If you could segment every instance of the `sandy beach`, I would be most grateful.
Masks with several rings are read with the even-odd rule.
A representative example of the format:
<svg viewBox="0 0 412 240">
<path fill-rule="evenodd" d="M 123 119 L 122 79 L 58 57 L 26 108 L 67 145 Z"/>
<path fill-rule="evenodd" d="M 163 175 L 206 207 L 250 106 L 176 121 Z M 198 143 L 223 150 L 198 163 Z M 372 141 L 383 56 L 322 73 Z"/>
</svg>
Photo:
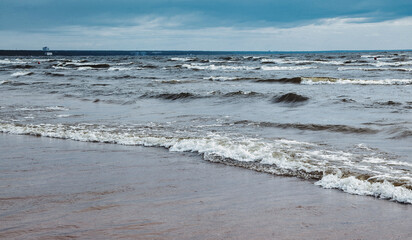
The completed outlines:
<svg viewBox="0 0 412 240">
<path fill-rule="evenodd" d="M 38 137 L 0 134 L 0 239 L 7 239 L 408 239 L 412 238 L 412 206 L 369 197 L 352 195 L 335 190 L 322 189 L 308 182 L 294 178 L 280 177 L 254 171 L 207 162 L 194 153 L 171 153 L 165 149 L 95 143 L 89 143 Z"/>
<path fill-rule="evenodd" d="M 150 1 L 0 0 L 0 200 L 0 240 L 109 240 L 113 239 L 150 240 L 412 240 L 412 1 L 367 0 L 327 1 L 234 1 L 180 1 L 160 0 Z"/>
</svg>

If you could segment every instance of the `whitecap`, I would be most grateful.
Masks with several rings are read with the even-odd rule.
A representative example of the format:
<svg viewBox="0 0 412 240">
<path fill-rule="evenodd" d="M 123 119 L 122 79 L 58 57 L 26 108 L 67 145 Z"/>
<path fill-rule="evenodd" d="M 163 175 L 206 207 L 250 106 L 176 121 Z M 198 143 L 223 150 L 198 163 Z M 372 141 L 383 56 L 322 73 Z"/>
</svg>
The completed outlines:
<svg viewBox="0 0 412 240">
<path fill-rule="evenodd" d="M 216 81 L 229 81 L 237 79 L 236 77 L 232 77 L 216 76 L 211 76 L 209 77 L 202 78 L 205 80 Z"/>
<path fill-rule="evenodd" d="M 262 66 L 261 69 L 267 71 L 292 71 L 308 69 L 314 68 L 315 67 L 303 66 Z"/>
<path fill-rule="evenodd" d="M 32 72 L 24 71 L 22 72 L 16 72 L 12 74 L 11 75 L 11 76 L 16 77 L 30 75 L 34 73 Z"/>
<path fill-rule="evenodd" d="M 364 85 L 411 85 L 412 83 L 412 79 L 387 79 L 375 80 L 353 79 L 340 79 L 336 78 L 318 77 L 302 77 L 301 85 L 302 84 L 308 85 L 327 84 L 343 84 Z"/>
<path fill-rule="evenodd" d="M 86 67 L 78 67 L 78 69 L 76 70 L 82 71 L 89 70 L 93 70 L 93 68 L 88 66 Z"/>
<path fill-rule="evenodd" d="M 62 106 L 50 106 L 52 107 L 48 107 L 44 108 L 47 110 L 56 111 L 68 111 L 69 109 Z"/>
<path fill-rule="evenodd" d="M 27 107 L 17 108 L 14 110 L 19 111 L 67 111 L 70 109 L 60 106 L 52 106 L 48 107 Z"/>
<path fill-rule="evenodd" d="M 107 71 L 126 71 L 135 69 L 137 70 L 141 70 L 142 68 L 137 69 L 137 68 L 121 67 L 111 67 L 107 69 L 109 70 Z"/>
<path fill-rule="evenodd" d="M 245 66 L 233 66 L 217 65 L 211 64 L 213 65 L 209 65 L 191 64 L 184 64 L 181 66 L 189 69 L 202 70 L 224 70 L 228 71 L 243 70 L 252 70 L 256 69 L 255 67 Z"/>
<path fill-rule="evenodd" d="M 364 180 L 359 180 L 353 176 L 347 177 L 342 177 L 341 173 L 336 174 L 330 174 L 326 175 L 320 180 L 314 184 L 324 187 L 322 188 L 332 188 L 339 189 L 345 192 L 358 195 L 363 195 L 372 196 L 384 199 L 388 199 L 404 203 L 412 204 L 412 190 L 406 188 L 401 186 L 395 186 L 388 181 L 378 182 L 371 182 Z"/>
<path fill-rule="evenodd" d="M 58 114 L 60 115 L 56 115 L 56 117 L 60 118 L 64 118 L 72 116 L 68 114 Z"/>
<path fill-rule="evenodd" d="M 185 61 L 183 62 L 189 61 L 193 61 L 197 59 L 195 58 L 190 58 L 188 57 L 184 58 L 178 57 L 175 57 L 170 59 L 172 61 Z"/>
<path fill-rule="evenodd" d="M 141 128 L 130 126 L 125 127 L 88 124 L 66 125 L 62 124 L 42 124 L 36 125 L 30 124 L 26 125 L 22 124 L 0 123 L 0 133 L 24 134 L 89 142 L 97 142 L 127 145 L 137 145 L 167 148 L 171 151 L 182 152 L 195 152 L 201 154 L 205 160 L 240 166 L 260 171 L 276 174 L 319 179 L 315 184 L 327 188 L 336 188 L 352 194 L 368 195 L 405 203 L 412 203 L 412 191 L 406 187 L 412 184 L 411 172 L 403 172 L 389 167 L 379 170 L 380 163 L 376 166 L 371 163 L 377 159 L 366 159 L 367 165 L 357 161 L 358 156 L 348 152 L 322 149 L 322 147 L 313 143 L 309 143 L 285 139 L 272 139 L 268 142 L 261 139 L 242 136 L 229 136 L 217 133 L 201 134 L 197 136 L 187 137 L 176 135 L 163 135 L 157 131 L 149 132 L 150 128 L 157 127 L 153 124 Z M 366 180 L 357 179 L 356 175 L 364 172 L 370 177 Z M 403 169 L 406 165 L 401 161 L 392 163 Z M 392 184 L 394 180 L 406 184 L 399 186 Z M 371 181 L 377 179 L 383 181 Z"/>
<path fill-rule="evenodd" d="M 30 62 L 23 61 L 19 59 L 12 60 L 5 58 L 7 59 L 0 59 L 0 64 L 26 64 Z"/>
</svg>

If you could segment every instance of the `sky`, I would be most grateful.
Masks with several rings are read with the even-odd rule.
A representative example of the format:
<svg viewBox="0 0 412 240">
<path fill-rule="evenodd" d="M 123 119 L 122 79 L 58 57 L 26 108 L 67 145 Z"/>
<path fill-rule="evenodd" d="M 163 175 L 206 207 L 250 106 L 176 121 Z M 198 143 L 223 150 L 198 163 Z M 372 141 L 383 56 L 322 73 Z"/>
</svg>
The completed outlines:
<svg viewBox="0 0 412 240">
<path fill-rule="evenodd" d="M 46 46 L 53 50 L 173 50 L 260 51 L 312 51 L 335 50 L 385 50 L 412 49 L 412 0 L 227 0 L 53 0 L 0 0 L 0 49 L 19 49 L 36 50 Z"/>
</svg>

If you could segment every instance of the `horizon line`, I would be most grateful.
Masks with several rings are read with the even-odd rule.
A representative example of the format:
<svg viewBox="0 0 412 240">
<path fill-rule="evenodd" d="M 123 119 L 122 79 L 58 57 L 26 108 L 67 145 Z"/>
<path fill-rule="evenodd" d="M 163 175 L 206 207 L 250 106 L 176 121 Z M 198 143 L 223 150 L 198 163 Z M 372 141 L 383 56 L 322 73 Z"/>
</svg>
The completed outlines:
<svg viewBox="0 0 412 240">
<path fill-rule="evenodd" d="M 364 49 L 357 50 L 353 49 L 349 49 L 343 50 L 344 49 L 324 50 L 182 50 L 176 49 L 172 50 L 152 49 L 141 49 L 129 50 L 107 49 L 50 49 L 46 50 L 38 49 L 0 49 L 0 51 L 38 51 L 42 52 L 49 51 L 49 52 L 56 51 L 100 51 L 133 52 L 156 52 L 154 51 L 163 52 L 363 52 L 374 51 L 372 52 L 381 51 L 412 51 L 412 47 L 411 49 L 368 49 L 370 50 Z"/>
<path fill-rule="evenodd" d="M 178 55 L 215 55 L 234 54 L 232 55 L 241 54 L 284 54 L 327 53 L 355 53 L 368 52 L 372 53 L 387 52 L 410 52 L 412 49 L 380 50 L 335 50 L 297 51 L 274 51 L 270 50 L 266 51 L 231 51 L 227 50 L 223 51 L 210 50 L 212 51 L 204 50 L 49 50 L 51 49 L 43 50 L 0 50 L 0 56 L 73 56 L 114 56 L 118 55 L 129 56 L 135 56 Z"/>
</svg>

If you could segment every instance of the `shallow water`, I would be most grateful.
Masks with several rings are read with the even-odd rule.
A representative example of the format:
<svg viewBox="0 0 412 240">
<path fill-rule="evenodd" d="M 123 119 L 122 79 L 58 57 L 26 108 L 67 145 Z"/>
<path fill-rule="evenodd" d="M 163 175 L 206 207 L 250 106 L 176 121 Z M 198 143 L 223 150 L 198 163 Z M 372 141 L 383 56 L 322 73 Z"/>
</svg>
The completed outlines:
<svg viewBox="0 0 412 240">
<path fill-rule="evenodd" d="M 412 239 L 410 224 L 412 217 L 410 205 L 402 204 L 320 188 L 306 181 L 293 177 L 276 176 L 204 161 L 195 153 L 169 152 L 165 149 L 70 141 L 60 139 L 0 134 L 0 239 L 180 239 L 359 239 Z"/>
<path fill-rule="evenodd" d="M 345 53 L 319 53 L 263 55 L 197 56 L 182 57 L 170 56 L 96 57 L 51 57 L 29 58 L 1 57 L 0 62 L 0 131 L 5 133 L 34 135 L 93 142 L 164 147 L 172 151 L 189 151 L 201 154 L 205 160 L 243 167 L 253 170 L 314 180 L 316 184 L 326 188 L 337 188 L 353 194 L 369 195 L 405 203 L 412 203 L 412 87 L 412 52 Z"/>
</svg>

